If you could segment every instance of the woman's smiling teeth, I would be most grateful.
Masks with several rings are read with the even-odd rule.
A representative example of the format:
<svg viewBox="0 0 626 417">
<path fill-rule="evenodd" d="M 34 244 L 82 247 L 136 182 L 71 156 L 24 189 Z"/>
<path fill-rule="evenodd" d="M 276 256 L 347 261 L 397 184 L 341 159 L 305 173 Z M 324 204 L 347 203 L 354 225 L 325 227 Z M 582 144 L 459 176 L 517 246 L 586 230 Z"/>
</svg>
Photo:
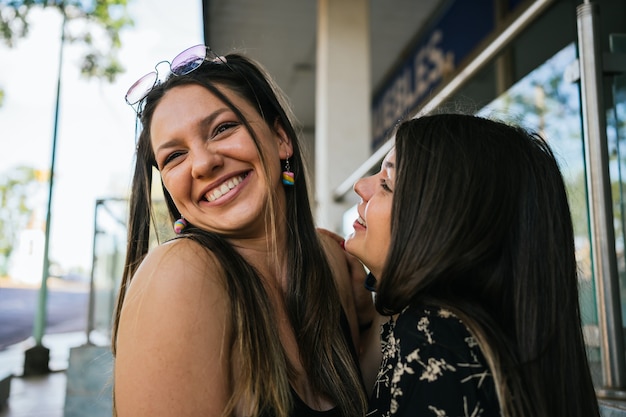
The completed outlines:
<svg viewBox="0 0 626 417">
<path fill-rule="evenodd" d="M 242 182 L 246 175 L 240 175 L 230 179 L 225 182 L 220 186 L 215 188 L 205 195 L 205 197 L 210 203 L 221 197 L 229 192 L 239 184 Z"/>
<path fill-rule="evenodd" d="M 361 217 L 359 216 L 356 220 L 360 225 L 365 226 L 366 226 L 365 220 Z"/>
</svg>

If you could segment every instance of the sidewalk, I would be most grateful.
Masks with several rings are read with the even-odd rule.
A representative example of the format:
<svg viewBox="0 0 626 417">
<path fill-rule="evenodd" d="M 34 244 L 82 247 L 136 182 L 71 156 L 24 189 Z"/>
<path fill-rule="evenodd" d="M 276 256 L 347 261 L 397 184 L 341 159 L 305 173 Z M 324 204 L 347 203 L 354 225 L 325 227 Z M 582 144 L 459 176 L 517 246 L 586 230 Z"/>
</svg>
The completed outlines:
<svg viewBox="0 0 626 417">
<path fill-rule="evenodd" d="M 13 374 L 10 385 L 10 394 L 7 405 L 0 410 L 0 417 L 64 417 L 64 411 L 66 396 L 68 362 L 69 364 L 70 349 L 86 344 L 85 332 L 68 333 L 45 335 L 42 344 L 50 350 L 50 357 L 49 366 L 51 370 L 50 374 L 39 376 L 23 377 L 24 352 L 34 344 L 32 339 L 13 345 L 6 349 L 0 351 L 0 374 L 4 375 L 8 372 Z"/>
</svg>

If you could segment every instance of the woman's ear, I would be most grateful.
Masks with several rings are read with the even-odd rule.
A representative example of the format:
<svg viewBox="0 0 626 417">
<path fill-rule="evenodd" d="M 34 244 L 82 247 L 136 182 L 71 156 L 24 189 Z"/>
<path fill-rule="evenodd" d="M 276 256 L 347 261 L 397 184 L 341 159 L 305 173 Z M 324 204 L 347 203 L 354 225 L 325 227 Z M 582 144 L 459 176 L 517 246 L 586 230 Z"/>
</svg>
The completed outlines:
<svg viewBox="0 0 626 417">
<path fill-rule="evenodd" d="M 283 126 L 277 117 L 273 128 L 276 136 L 278 140 L 279 150 L 279 156 L 281 159 L 285 159 L 293 155 L 293 147 L 292 142 L 288 135 Z"/>
</svg>

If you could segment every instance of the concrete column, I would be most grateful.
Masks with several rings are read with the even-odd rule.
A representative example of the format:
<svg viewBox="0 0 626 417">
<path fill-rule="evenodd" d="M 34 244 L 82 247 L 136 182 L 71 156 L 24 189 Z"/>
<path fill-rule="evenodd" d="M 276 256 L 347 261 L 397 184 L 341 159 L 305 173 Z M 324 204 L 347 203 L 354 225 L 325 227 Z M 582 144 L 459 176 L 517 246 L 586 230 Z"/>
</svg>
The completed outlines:
<svg viewBox="0 0 626 417">
<path fill-rule="evenodd" d="M 316 217 L 317 225 L 337 232 L 341 232 L 342 214 L 357 201 L 350 195 L 342 202 L 338 203 L 333 200 L 332 192 L 343 181 L 370 155 L 371 125 L 371 92 L 369 22 L 369 0 L 318 0 L 316 87 L 315 172 Z"/>
</svg>

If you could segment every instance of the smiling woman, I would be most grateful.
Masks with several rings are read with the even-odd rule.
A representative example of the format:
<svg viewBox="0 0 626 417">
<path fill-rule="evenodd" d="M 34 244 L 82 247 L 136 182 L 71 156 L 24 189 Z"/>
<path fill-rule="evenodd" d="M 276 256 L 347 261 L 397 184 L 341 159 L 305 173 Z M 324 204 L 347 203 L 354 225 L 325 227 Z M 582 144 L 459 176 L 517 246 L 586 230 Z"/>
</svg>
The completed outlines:
<svg viewBox="0 0 626 417">
<path fill-rule="evenodd" d="M 138 142 L 130 210 L 127 258 L 113 333 L 115 360 L 115 408 L 118 416 L 317 416 L 363 416 L 366 402 L 358 361 L 359 332 L 348 267 L 340 246 L 330 237 L 318 234 L 314 226 L 298 137 L 281 93 L 258 63 L 238 54 L 207 60 L 208 47 L 192 47 L 201 56 L 185 74 L 174 72 L 165 82 L 148 87 L 138 102 L 143 129 Z M 149 251 L 148 244 L 153 211 L 150 196 L 153 166 L 158 168 L 171 220 L 177 222 L 178 237 Z M 282 182 L 283 174 L 295 178 L 292 184 Z"/>
<path fill-rule="evenodd" d="M 227 236 L 238 235 L 241 228 L 253 227 L 262 238 L 265 233 L 265 212 L 270 208 L 265 206 L 271 202 L 266 197 L 269 184 L 273 188 L 279 184 L 281 161 L 293 152 L 291 142 L 282 126 L 277 122 L 274 130 L 261 120 L 261 116 L 246 101 L 227 91 L 221 91 L 242 113 L 251 126 L 255 135 L 259 138 L 260 154 L 251 136 L 232 110 L 204 87 L 197 85 L 186 85 L 167 91 L 154 113 L 151 129 L 152 146 L 155 151 L 156 162 L 164 184 L 175 205 L 188 221 L 200 228 Z M 278 194 L 276 202 L 280 212 L 284 212 L 285 205 L 284 194 Z M 265 177 L 259 154 L 266 155 L 269 178 Z"/>
</svg>

